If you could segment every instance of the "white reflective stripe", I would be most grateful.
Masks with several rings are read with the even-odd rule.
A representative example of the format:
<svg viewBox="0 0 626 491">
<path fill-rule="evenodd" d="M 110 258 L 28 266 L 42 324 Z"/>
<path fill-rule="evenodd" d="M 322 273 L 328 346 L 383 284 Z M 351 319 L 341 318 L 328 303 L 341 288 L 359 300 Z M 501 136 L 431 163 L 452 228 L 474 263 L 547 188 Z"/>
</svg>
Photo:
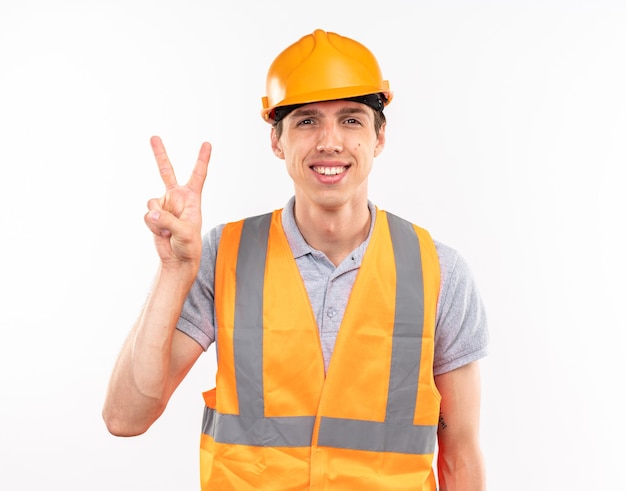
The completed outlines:
<svg viewBox="0 0 626 491">
<path fill-rule="evenodd" d="M 315 416 L 291 417 L 276 417 L 252 419 L 237 415 L 223 415 L 213 409 L 205 407 L 202 426 L 202 433 L 210 436 L 217 442 L 227 444 L 237 444 L 255 446 L 284 447 L 307 447 L 311 445 L 313 429 L 315 421 Z"/>
<path fill-rule="evenodd" d="M 387 213 L 396 267 L 396 293 L 391 366 L 385 422 L 413 424 L 418 387 L 424 316 L 424 298 L 421 254 L 419 240 L 412 224 L 391 214 Z"/>
<path fill-rule="evenodd" d="M 319 446 L 381 452 L 391 452 L 409 454 L 433 454 L 435 449 L 437 426 L 419 426 L 405 423 L 377 422 L 335 418 L 321 417 L 318 441 Z"/>
<path fill-rule="evenodd" d="M 264 417 L 263 373 L 263 290 L 268 237 L 272 214 L 260 215 L 244 220 L 238 252 L 236 272 L 236 289 L 233 343 L 234 343 L 235 372 L 240 415 L 247 420 L 255 420 Z"/>
</svg>

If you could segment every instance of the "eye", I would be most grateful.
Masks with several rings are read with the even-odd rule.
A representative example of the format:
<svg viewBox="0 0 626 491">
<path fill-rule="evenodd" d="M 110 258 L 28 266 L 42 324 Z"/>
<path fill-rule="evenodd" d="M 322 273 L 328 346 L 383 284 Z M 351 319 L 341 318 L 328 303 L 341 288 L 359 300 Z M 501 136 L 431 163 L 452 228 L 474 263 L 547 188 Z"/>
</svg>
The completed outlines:
<svg viewBox="0 0 626 491">
<path fill-rule="evenodd" d="M 306 118 L 302 119 L 297 122 L 297 126 L 309 125 L 313 124 L 313 119 L 309 118 Z"/>
<path fill-rule="evenodd" d="M 361 124 L 359 120 L 355 118 L 346 118 L 348 119 L 344 120 L 344 123 L 350 125 L 359 125 Z"/>
</svg>

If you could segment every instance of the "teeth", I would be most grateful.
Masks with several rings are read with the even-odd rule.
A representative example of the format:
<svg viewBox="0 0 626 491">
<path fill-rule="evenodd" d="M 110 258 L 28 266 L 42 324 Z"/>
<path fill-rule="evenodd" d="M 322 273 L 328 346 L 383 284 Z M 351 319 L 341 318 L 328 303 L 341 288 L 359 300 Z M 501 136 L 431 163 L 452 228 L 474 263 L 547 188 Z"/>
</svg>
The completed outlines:
<svg viewBox="0 0 626 491">
<path fill-rule="evenodd" d="M 346 167 L 341 166 L 343 167 L 313 167 L 314 171 L 320 174 L 327 175 L 335 175 L 343 173 L 346 169 Z"/>
</svg>

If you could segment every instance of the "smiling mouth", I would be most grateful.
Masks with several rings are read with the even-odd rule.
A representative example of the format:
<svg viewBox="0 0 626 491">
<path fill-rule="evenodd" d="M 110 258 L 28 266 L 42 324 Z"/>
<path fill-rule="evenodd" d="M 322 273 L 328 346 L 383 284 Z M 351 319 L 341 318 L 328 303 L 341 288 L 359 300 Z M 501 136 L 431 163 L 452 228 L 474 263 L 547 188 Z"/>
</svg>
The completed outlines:
<svg viewBox="0 0 626 491">
<path fill-rule="evenodd" d="M 341 174 L 345 172 L 348 168 L 348 166 L 338 166 L 334 167 L 322 166 L 312 166 L 312 170 L 321 175 L 331 176 Z"/>
</svg>

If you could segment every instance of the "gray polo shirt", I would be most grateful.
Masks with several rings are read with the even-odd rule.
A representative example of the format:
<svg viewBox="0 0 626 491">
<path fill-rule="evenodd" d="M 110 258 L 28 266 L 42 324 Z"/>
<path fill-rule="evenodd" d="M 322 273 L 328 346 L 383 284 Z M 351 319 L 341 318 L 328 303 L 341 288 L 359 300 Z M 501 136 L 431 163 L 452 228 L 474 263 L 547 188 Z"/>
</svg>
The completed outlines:
<svg viewBox="0 0 626 491">
<path fill-rule="evenodd" d="M 434 367 L 435 375 L 447 372 L 481 358 L 487 354 L 488 334 L 485 312 L 480 296 L 467 264 L 454 249 L 435 241 L 441 269 L 441 284 L 436 317 Z M 329 363 L 350 293 L 370 238 L 376 217 L 374 204 L 368 203 L 372 217 L 370 231 L 366 240 L 350 254 L 337 267 L 321 252 L 308 245 L 297 227 L 293 212 L 294 198 L 292 197 L 283 210 L 282 223 L 287 239 L 305 285 L 317 322 L 326 370 Z M 185 302 L 177 328 L 191 337 L 206 350 L 216 339 L 214 299 L 214 281 L 217 250 L 224 225 L 218 225 L 204 236 L 201 263 L 197 278 Z"/>
</svg>

